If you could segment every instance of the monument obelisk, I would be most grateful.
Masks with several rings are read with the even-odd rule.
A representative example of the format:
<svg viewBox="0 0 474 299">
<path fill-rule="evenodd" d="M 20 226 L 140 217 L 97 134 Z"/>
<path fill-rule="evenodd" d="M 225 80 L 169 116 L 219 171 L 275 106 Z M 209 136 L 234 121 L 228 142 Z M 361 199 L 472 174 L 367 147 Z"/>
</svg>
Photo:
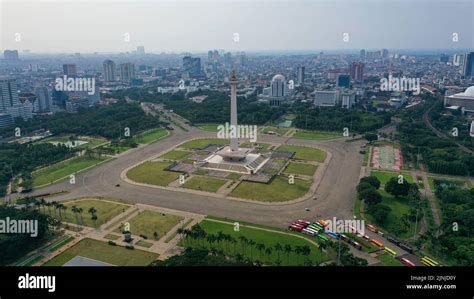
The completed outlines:
<svg viewBox="0 0 474 299">
<path fill-rule="evenodd" d="M 238 81 L 234 70 L 232 73 L 229 79 L 229 81 L 231 85 L 231 110 L 230 121 L 231 129 L 234 133 L 232 137 L 231 135 L 230 142 L 230 148 L 232 152 L 237 151 L 239 150 L 238 146 L 237 129 L 238 131 L 237 109 L 237 96 L 236 92 L 237 86 Z"/>
</svg>

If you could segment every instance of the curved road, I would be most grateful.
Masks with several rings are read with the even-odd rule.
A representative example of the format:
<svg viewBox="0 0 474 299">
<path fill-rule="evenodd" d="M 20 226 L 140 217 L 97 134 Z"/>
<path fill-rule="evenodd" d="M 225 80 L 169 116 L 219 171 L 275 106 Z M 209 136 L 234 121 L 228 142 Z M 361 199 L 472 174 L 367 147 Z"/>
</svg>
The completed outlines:
<svg viewBox="0 0 474 299">
<path fill-rule="evenodd" d="M 317 146 L 332 153 L 332 157 L 316 192 L 317 198 L 283 205 L 264 205 L 257 203 L 217 198 L 200 195 L 140 186 L 127 183 L 121 180 L 120 175 L 123 170 L 187 140 L 193 138 L 216 137 L 215 133 L 202 131 L 192 127 L 188 133 L 175 128 L 170 136 L 155 143 L 127 151 L 115 159 L 84 172 L 76 175 L 76 184 L 72 185 L 66 180 L 34 191 L 33 195 L 67 189 L 68 193 L 47 199 L 58 201 L 88 196 L 99 196 L 116 198 L 133 203 L 140 203 L 173 209 L 227 218 L 261 224 L 283 227 L 287 227 L 290 222 L 299 218 L 312 219 L 319 217 L 352 219 L 355 194 L 355 188 L 359 179 L 362 157 L 358 150 L 363 141 L 347 142 L 343 140 L 321 141 L 305 140 L 266 135 L 261 135 L 258 142 L 284 143 L 298 145 Z M 310 208 L 309 212 L 304 210 Z"/>
</svg>

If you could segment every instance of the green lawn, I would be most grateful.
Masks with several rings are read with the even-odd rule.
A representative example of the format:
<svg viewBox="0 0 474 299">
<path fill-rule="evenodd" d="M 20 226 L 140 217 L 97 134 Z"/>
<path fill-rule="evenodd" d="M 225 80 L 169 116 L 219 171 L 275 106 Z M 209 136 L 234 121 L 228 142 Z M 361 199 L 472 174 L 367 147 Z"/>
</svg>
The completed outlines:
<svg viewBox="0 0 474 299">
<path fill-rule="evenodd" d="M 214 132 L 218 132 L 218 128 L 217 130 L 218 124 L 197 124 L 196 126 L 201 129 L 207 131 Z"/>
<path fill-rule="evenodd" d="M 86 238 L 67 250 L 45 263 L 43 266 L 59 266 L 63 265 L 75 257 L 80 256 L 119 266 L 146 266 L 158 258 L 158 254 L 147 252 L 137 249 L 131 250 L 121 246 L 112 246 L 107 243 L 91 239 Z"/>
<path fill-rule="evenodd" d="M 110 240 L 115 240 L 113 241 L 120 239 L 121 237 L 117 235 L 113 234 L 108 234 L 103 237 Z"/>
<path fill-rule="evenodd" d="M 126 151 L 131 149 L 132 147 L 122 144 L 109 144 L 102 146 L 100 149 L 102 150 L 107 154 L 113 155 L 122 153 Z"/>
<path fill-rule="evenodd" d="M 225 179 L 236 180 L 238 179 L 242 176 L 239 174 L 235 173 L 231 173 L 225 177 L 227 178 Z"/>
<path fill-rule="evenodd" d="M 210 138 L 206 139 L 202 139 L 192 140 L 183 144 L 179 147 L 186 148 L 203 148 L 211 144 L 218 144 L 220 145 L 229 144 L 229 140 L 225 139 L 213 138 Z"/>
<path fill-rule="evenodd" d="M 226 181 L 221 179 L 214 178 L 202 176 L 194 176 L 191 178 L 186 180 L 186 182 L 181 186 L 184 188 L 193 189 L 201 191 L 213 192 L 217 192 L 218 189 L 226 183 Z"/>
<path fill-rule="evenodd" d="M 326 152 L 322 150 L 314 148 L 299 146 L 287 145 L 283 145 L 277 148 L 278 151 L 288 151 L 295 152 L 295 154 L 293 158 L 297 159 L 313 161 L 322 162 L 326 159 Z"/>
<path fill-rule="evenodd" d="M 298 174 L 309 176 L 312 176 L 315 172 L 318 166 L 316 165 L 300 163 L 290 162 L 289 164 L 284 171 L 285 173 Z"/>
<path fill-rule="evenodd" d="M 249 142 L 245 142 L 240 145 L 240 147 L 245 148 L 257 147 L 258 148 L 261 150 L 267 150 L 269 148 L 270 144 L 266 143 L 255 143 L 253 144 Z"/>
<path fill-rule="evenodd" d="M 267 202 L 278 202 L 287 201 L 301 197 L 308 192 L 311 182 L 306 180 L 296 179 L 294 180 L 294 184 L 289 184 L 287 178 L 279 176 L 277 176 L 268 184 L 252 182 L 242 181 L 230 194 L 229 196 Z"/>
<path fill-rule="evenodd" d="M 106 161 L 111 158 L 92 156 L 94 157 L 80 156 L 64 161 L 59 162 L 50 166 L 40 169 L 32 173 L 33 182 L 33 186 L 36 187 L 51 183 L 57 180 L 65 178 L 75 173 L 85 169 L 99 163 Z"/>
<path fill-rule="evenodd" d="M 287 244 L 293 247 L 308 245 L 312 251 L 308 257 L 315 265 L 329 260 L 328 255 L 322 252 L 314 245 L 302 239 L 296 237 L 275 232 L 266 231 L 240 226 L 239 231 L 234 231 L 234 227 L 233 223 L 219 223 L 207 220 L 203 220 L 199 225 L 205 230 L 207 234 L 212 234 L 216 235 L 220 232 L 231 235 L 237 242 L 235 245 L 235 252 L 233 245 L 228 245 L 224 242 L 220 242 L 220 244 L 214 243 L 213 247 L 218 247 L 225 251 L 225 255 L 234 256 L 239 253 L 253 260 L 261 260 L 265 264 L 274 264 L 279 257 L 282 265 L 286 266 L 291 265 L 299 265 L 303 264 L 305 258 L 292 252 L 288 256 L 284 251 L 278 252 L 273 247 L 278 243 L 284 247 Z M 239 236 L 244 236 L 248 239 L 258 243 L 264 244 L 265 248 L 272 248 L 271 254 L 261 253 L 253 246 L 251 250 L 249 245 L 243 247 L 239 240 Z M 198 243 L 210 248 L 209 243 L 200 241 L 185 241 L 184 243 L 192 247 L 199 247 Z"/>
<path fill-rule="evenodd" d="M 370 175 L 375 177 L 379 179 L 381 183 L 381 185 L 385 185 L 392 177 L 394 177 L 398 178 L 398 175 L 403 175 L 404 180 L 411 184 L 413 183 L 413 179 L 410 173 L 403 173 L 379 171 L 371 171 Z"/>
<path fill-rule="evenodd" d="M 365 150 L 365 153 L 363 159 L 363 166 L 369 166 L 369 156 L 371 151 L 371 147 L 369 146 L 367 146 Z"/>
<path fill-rule="evenodd" d="M 163 170 L 167 167 L 172 164 L 167 162 L 152 162 L 148 161 L 148 162 L 143 163 L 132 169 L 127 173 L 127 177 L 132 180 L 137 182 L 149 184 L 162 186 L 166 186 L 178 178 L 180 174 L 177 172 Z"/>
<path fill-rule="evenodd" d="M 142 247 L 149 248 L 153 246 L 153 243 L 148 242 L 141 240 L 139 241 L 134 245 Z"/>
<path fill-rule="evenodd" d="M 381 261 L 384 265 L 389 266 L 404 266 L 399 260 L 395 258 L 392 255 L 385 253 L 377 256 L 377 259 Z"/>
<path fill-rule="evenodd" d="M 159 140 L 163 138 L 169 134 L 167 130 L 163 128 L 157 128 L 155 129 L 149 130 L 139 134 L 138 135 L 134 137 L 136 143 L 143 144 L 149 144 Z"/>
<path fill-rule="evenodd" d="M 172 160 L 181 160 L 191 155 L 191 152 L 186 151 L 174 150 L 169 152 L 168 152 L 161 156 L 160 157 L 160 158 Z"/>
<path fill-rule="evenodd" d="M 289 130 L 289 128 L 282 128 L 270 126 L 271 127 L 267 127 L 262 130 L 262 133 L 267 134 L 271 131 L 277 133 L 278 135 L 282 135 L 286 134 Z"/>
<path fill-rule="evenodd" d="M 73 240 L 74 240 L 74 237 L 68 236 L 70 237 L 63 238 L 57 242 L 56 242 L 49 247 L 49 251 L 52 252 L 53 252 L 62 247 Z"/>
<path fill-rule="evenodd" d="M 87 213 L 92 206 L 96 210 L 96 214 L 97 218 L 96 223 L 96 227 L 97 227 L 109 221 L 113 218 L 121 213 L 130 207 L 130 205 L 106 200 L 103 200 L 91 198 L 89 199 L 83 199 L 64 202 L 63 203 L 68 209 L 62 212 L 63 220 L 69 222 L 77 224 L 76 214 L 72 213 L 72 205 L 83 209 L 82 216 L 81 219 L 81 214 L 77 214 L 79 220 L 79 224 L 91 227 L 94 227 L 94 223 L 91 218 L 91 214 Z M 47 207 L 44 207 L 45 213 L 49 213 Z M 51 213 L 54 217 L 53 207 L 51 207 Z M 57 211 L 57 217 L 59 214 Z"/>
<path fill-rule="evenodd" d="M 316 140 L 327 140 L 339 138 L 343 137 L 342 132 L 340 133 L 332 132 L 312 131 L 302 130 L 298 130 L 294 135 L 293 137 L 301 139 Z"/>
<path fill-rule="evenodd" d="M 391 208 L 391 210 L 387 218 L 383 224 L 377 223 L 371 214 L 366 211 L 365 216 L 368 222 L 377 224 L 382 228 L 395 235 L 402 238 L 406 238 L 412 236 L 414 232 L 414 224 L 411 225 L 406 232 L 401 232 L 399 229 L 402 224 L 400 220 L 403 215 L 409 213 L 411 206 L 407 199 L 402 197 L 398 198 L 398 199 L 384 191 L 380 189 L 379 191 L 382 196 L 382 204 L 386 205 Z M 422 227 L 419 223 L 417 230 L 418 230 Z"/>
<path fill-rule="evenodd" d="M 162 213 L 145 210 L 128 221 L 130 228 L 130 232 L 134 235 L 143 235 L 150 239 L 154 239 L 154 233 L 156 232 L 158 235 L 158 239 L 162 237 L 167 233 L 180 222 L 184 218 L 174 215 L 168 214 L 162 215 Z M 114 231 L 120 233 L 123 231 L 119 228 Z"/>
</svg>

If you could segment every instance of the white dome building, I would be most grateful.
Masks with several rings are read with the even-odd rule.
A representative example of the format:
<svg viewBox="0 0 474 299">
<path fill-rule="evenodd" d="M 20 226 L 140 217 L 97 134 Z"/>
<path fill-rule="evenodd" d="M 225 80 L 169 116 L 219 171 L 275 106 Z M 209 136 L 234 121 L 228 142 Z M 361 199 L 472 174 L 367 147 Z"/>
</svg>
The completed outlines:
<svg viewBox="0 0 474 299">
<path fill-rule="evenodd" d="M 455 94 L 449 96 L 445 96 L 444 103 L 445 107 L 452 109 L 463 109 L 465 112 L 474 113 L 474 86 L 470 86 L 463 92 Z"/>
</svg>

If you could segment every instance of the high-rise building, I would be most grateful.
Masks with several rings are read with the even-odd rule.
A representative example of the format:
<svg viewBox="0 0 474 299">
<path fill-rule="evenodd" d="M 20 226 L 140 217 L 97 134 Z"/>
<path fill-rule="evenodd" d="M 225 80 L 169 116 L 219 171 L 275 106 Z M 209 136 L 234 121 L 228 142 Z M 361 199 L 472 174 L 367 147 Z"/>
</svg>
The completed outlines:
<svg viewBox="0 0 474 299">
<path fill-rule="evenodd" d="M 338 87 L 342 87 L 349 88 L 350 86 L 350 76 L 346 74 L 340 74 L 337 76 L 336 85 Z"/>
<path fill-rule="evenodd" d="M 188 73 L 190 77 L 198 77 L 201 73 L 201 62 L 200 58 L 194 58 L 190 56 L 186 56 L 184 57 L 183 58 L 183 71 Z"/>
<path fill-rule="evenodd" d="M 63 71 L 64 75 L 68 76 L 69 77 L 76 77 L 77 75 L 77 69 L 76 64 L 63 64 Z"/>
<path fill-rule="evenodd" d="M 103 63 L 103 77 L 105 82 L 113 82 L 116 80 L 116 76 L 115 63 L 111 60 L 105 60 Z"/>
<path fill-rule="evenodd" d="M 361 49 L 360 52 L 360 59 L 364 60 L 366 56 L 366 53 L 365 49 Z"/>
<path fill-rule="evenodd" d="M 299 66 L 297 69 L 297 81 L 299 85 L 304 84 L 305 76 L 305 67 L 303 66 Z"/>
<path fill-rule="evenodd" d="M 136 52 L 138 54 L 143 55 L 145 54 L 145 50 L 144 46 L 138 46 Z"/>
<path fill-rule="evenodd" d="M 465 76 L 465 78 L 474 76 L 474 52 L 470 52 L 465 54 L 462 68 L 461 73 L 464 78 Z"/>
<path fill-rule="evenodd" d="M 363 81 L 363 76 L 364 64 L 360 62 L 352 62 L 352 63 L 349 68 L 349 72 L 351 79 L 352 79 L 357 82 L 359 82 Z"/>
<path fill-rule="evenodd" d="M 37 98 L 37 109 L 35 112 L 45 113 L 46 112 L 51 112 L 51 108 L 52 104 L 50 93 L 46 87 L 36 87 L 35 90 L 35 94 Z"/>
<path fill-rule="evenodd" d="M 19 55 L 17 50 L 5 50 L 4 53 L 4 58 L 5 60 L 14 61 L 19 59 Z"/>
<path fill-rule="evenodd" d="M 20 117 L 24 119 L 24 120 L 32 118 L 33 107 L 33 103 L 27 99 L 23 102 L 20 102 L 18 93 L 18 89 L 15 79 L 3 78 L 0 81 L 0 106 L 1 122 L 0 126 L 4 126 L 11 125 L 14 119 Z"/>
<path fill-rule="evenodd" d="M 386 49 L 382 49 L 382 50 L 381 54 L 383 59 L 387 59 L 389 56 L 389 51 Z"/>
<path fill-rule="evenodd" d="M 454 66 L 461 66 L 463 63 L 464 55 L 460 54 L 454 54 L 453 56 L 453 60 L 452 62 Z"/>
<path fill-rule="evenodd" d="M 124 63 L 122 65 L 121 63 L 119 67 L 120 71 L 120 79 L 122 83 L 130 83 L 131 79 L 135 77 L 134 63 Z"/>
<path fill-rule="evenodd" d="M 447 63 L 449 60 L 449 56 L 445 54 L 441 54 L 439 58 L 439 61 L 443 63 Z"/>
<path fill-rule="evenodd" d="M 276 74 L 272 79 L 271 86 L 271 96 L 274 97 L 283 97 L 287 95 L 287 87 L 286 80 L 284 76 L 280 74 Z"/>
</svg>

